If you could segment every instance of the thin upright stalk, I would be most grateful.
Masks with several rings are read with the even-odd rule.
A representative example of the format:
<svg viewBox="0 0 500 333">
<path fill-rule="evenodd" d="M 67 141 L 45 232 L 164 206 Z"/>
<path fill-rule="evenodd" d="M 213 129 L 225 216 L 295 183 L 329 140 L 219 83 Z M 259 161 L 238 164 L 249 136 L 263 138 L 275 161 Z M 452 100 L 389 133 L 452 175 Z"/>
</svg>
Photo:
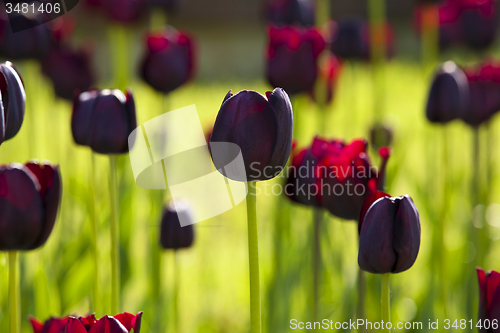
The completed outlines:
<svg viewBox="0 0 500 333">
<path fill-rule="evenodd" d="M 320 208 L 315 208 L 314 211 L 313 245 L 313 318 L 315 321 L 318 319 L 319 309 L 319 290 L 320 280 L 321 258 L 320 229 L 322 221 L 323 215 L 323 210 Z"/>
<path fill-rule="evenodd" d="M 421 24 L 422 28 L 421 37 L 421 59 L 425 75 L 427 75 L 434 67 L 437 64 L 439 56 L 439 31 L 438 27 L 439 23 L 438 5 L 429 3 L 422 5 L 422 19 Z"/>
<path fill-rule="evenodd" d="M 90 180 L 90 185 L 92 189 L 92 194 L 90 199 L 91 213 L 92 243 L 92 251 L 94 263 L 94 277 L 93 294 L 92 305 L 93 311 L 96 315 L 100 316 L 102 311 L 101 304 L 101 296 L 99 287 L 100 283 L 98 248 L 98 228 L 96 206 L 96 193 L 95 189 L 97 184 L 95 177 L 96 168 L 95 167 L 95 156 L 94 151 L 90 150 L 91 157 Z"/>
<path fill-rule="evenodd" d="M 260 282 L 259 261 L 258 238 L 257 212 L 256 201 L 256 187 L 257 183 L 255 181 L 247 182 L 248 188 L 248 194 L 246 199 L 247 207 L 248 231 L 249 262 L 250 282 L 250 306 L 251 328 L 251 333 L 261 333 L 261 317 Z"/>
<path fill-rule="evenodd" d="M 109 180 L 111 208 L 110 230 L 111 240 L 111 314 L 118 314 L 119 300 L 119 286 L 120 282 L 119 275 L 119 257 L 118 222 L 118 209 L 117 186 L 117 165 L 116 156 L 110 154 L 110 176 Z"/>
<path fill-rule="evenodd" d="M 127 61 L 128 57 L 127 46 L 127 32 L 126 27 L 118 24 L 109 26 L 108 33 L 109 44 L 112 48 L 111 53 L 112 53 L 113 75 L 113 81 L 116 88 L 123 91 L 127 88 L 128 80 L 128 66 Z"/>
<path fill-rule="evenodd" d="M 18 278 L 18 272 L 17 274 L 18 264 L 18 251 L 8 251 L 9 269 L 9 317 L 10 321 L 9 332 L 12 333 L 16 333 L 20 332 L 19 311 L 20 302 L 19 301 Z"/>
<path fill-rule="evenodd" d="M 174 323 L 175 331 L 173 331 L 177 333 L 181 332 L 180 328 L 179 309 L 179 298 L 180 278 L 178 252 L 177 250 L 174 250 L 173 256 L 174 258 L 174 280 L 173 289 L 174 287 L 173 294 L 173 305 Z"/>
<path fill-rule="evenodd" d="M 383 95 L 385 90 L 384 77 L 384 66 L 386 42 L 385 31 L 385 0 L 368 0 L 371 43 L 371 59 L 373 70 L 373 81 L 374 103 L 374 114 L 376 122 L 381 117 L 384 106 Z"/>
<path fill-rule="evenodd" d="M 384 327 L 385 329 L 382 331 L 389 332 L 392 330 L 388 328 L 385 328 L 386 327 L 386 323 L 390 322 L 390 273 L 387 273 L 382 275 L 382 283 L 381 302 L 382 316 L 382 320 L 384 323 Z"/>
<path fill-rule="evenodd" d="M 442 179 L 442 187 L 443 193 L 442 197 L 441 210 L 439 221 L 436 221 L 438 231 L 437 229 L 438 246 L 436 251 L 438 263 L 439 279 L 440 284 L 438 287 L 440 299 L 444 317 L 446 318 L 447 310 L 446 272 L 447 272 L 446 266 L 447 262 L 446 248 L 444 242 L 446 218 L 448 207 L 449 198 L 448 197 L 450 179 L 447 179 L 449 174 L 450 174 L 448 156 L 448 135 L 446 125 L 442 130 L 443 139 L 442 140 L 442 160 L 444 173 Z"/>
<path fill-rule="evenodd" d="M 357 319 L 362 319 L 366 318 L 365 315 L 365 290 L 366 288 L 365 283 L 364 272 L 358 266 L 358 275 L 357 279 L 358 289 L 357 315 Z M 361 333 L 365 331 L 364 326 L 360 326 L 357 330 Z"/>
</svg>

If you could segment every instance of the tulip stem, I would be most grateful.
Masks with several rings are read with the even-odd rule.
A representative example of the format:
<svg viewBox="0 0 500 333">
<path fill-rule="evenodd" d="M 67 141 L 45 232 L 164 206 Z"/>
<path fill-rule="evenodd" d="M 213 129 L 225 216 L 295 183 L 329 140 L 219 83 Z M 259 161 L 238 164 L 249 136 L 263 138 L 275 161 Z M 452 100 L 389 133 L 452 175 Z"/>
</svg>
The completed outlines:
<svg viewBox="0 0 500 333">
<path fill-rule="evenodd" d="M 439 19 L 438 8 L 436 4 L 424 4 L 422 8 L 422 19 L 421 24 L 422 28 L 421 33 L 421 54 L 424 73 L 426 75 L 432 70 L 438 61 L 439 53 L 439 29 L 438 31 Z"/>
<path fill-rule="evenodd" d="M 247 182 L 248 188 L 248 194 L 246 198 L 247 207 L 248 229 L 249 264 L 250 280 L 250 304 L 251 326 L 251 333 L 261 333 L 261 317 L 260 284 L 259 262 L 258 239 L 257 213 L 256 202 L 256 181 Z"/>
<path fill-rule="evenodd" d="M 110 157 L 110 176 L 109 183 L 110 189 L 111 211 L 110 227 L 111 243 L 111 314 L 118 314 L 119 294 L 119 266 L 118 219 L 117 181 L 117 165 L 116 156 L 112 155 Z"/>
<path fill-rule="evenodd" d="M 99 284 L 99 269 L 98 246 L 98 226 L 97 222 L 96 201 L 95 203 L 96 194 L 95 187 L 96 189 L 95 171 L 96 173 L 95 162 L 95 156 L 94 152 L 90 150 L 91 158 L 90 183 L 91 188 L 92 186 L 92 194 L 90 199 L 91 212 L 92 244 L 92 248 L 94 263 L 94 275 L 93 302 L 92 307 L 94 312 L 99 316 L 101 315 L 101 308 Z"/>
<path fill-rule="evenodd" d="M 180 281 L 178 253 L 177 249 L 175 249 L 173 254 L 174 260 L 174 280 L 173 301 L 174 323 L 175 331 L 173 332 L 179 333 L 180 331 L 179 305 L 179 291 Z"/>
<path fill-rule="evenodd" d="M 357 314 L 357 318 L 360 319 L 365 319 L 365 285 L 364 272 L 358 267 L 358 295 Z M 363 326 L 360 326 L 358 332 L 362 333 L 363 332 L 365 331 Z"/>
<path fill-rule="evenodd" d="M 323 215 L 323 210 L 320 208 L 314 208 L 314 221 L 313 244 L 313 307 L 313 318 L 315 322 L 318 318 L 319 306 L 319 301 L 320 267 L 321 259 L 320 236 L 320 229 L 322 221 Z"/>
<path fill-rule="evenodd" d="M 371 49 L 370 57 L 373 65 L 373 80 L 374 102 L 374 111 L 375 121 L 379 120 L 384 107 L 383 95 L 385 91 L 384 76 L 384 62 L 386 49 L 385 22 L 385 0 L 368 0 L 369 10 L 370 41 Z"/>
<path fill-rule="evenodd" d="M 115 24 L 110 26 L 108 30 L 108 37 L 110 41 L 109 45 L 113 46 L 112 49 L 112 59 L 116 59 L 110 62 L 114 64 L 113 73 L 115 88 L 124 91 L 127 87 L 128 78 L 127 49 L 127 32 L 126 28 L 120 25 Z"/>
<path fill-rule="evenodd" d="M 387 323 L 391 322 L 390 321 L 390 273 L 385 273 L 387 274 L 382 274 L 382 287 L 381 300 L 382 316 L 382 320 L 384 323 L 384 331 L 386 332 L 390 332 L 391 330 L 390 328 L 386 328 Z"/>
<path fill-rule="evenodd" d="M 20 332 L 19 311 L 19 298 L 17 269 L 18 269 L 18 251 L 8 251 L 9 271 L 9 306 L 10 324 L 9 328 L 10 333 L 16 333 Z"/>
</svg>

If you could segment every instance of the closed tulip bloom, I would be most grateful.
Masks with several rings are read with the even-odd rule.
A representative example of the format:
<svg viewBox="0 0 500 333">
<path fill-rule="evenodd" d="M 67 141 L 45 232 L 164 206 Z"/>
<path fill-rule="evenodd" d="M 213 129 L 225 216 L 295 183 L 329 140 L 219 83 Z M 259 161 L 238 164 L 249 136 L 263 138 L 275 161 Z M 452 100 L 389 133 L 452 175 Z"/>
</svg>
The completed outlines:
<svg viewBox="0 0 500 333">
<path fill-rule="evenodd" d="M 463 40 L 466 46 L 474 50 L 481 51 L 486 49 L 492 45 L 496 37 L 498 22 L 496 12 L 495 4 L 493 0 L 464 0 L 459 2 L 461 5 L 461 19 L 460 17 Z"/>
<path fill-rule="evenodd" d="M 51 318 L 43 323 L 34 318 L 30 318 L 30 322 L 34 333 L 130 333 L 128 332 L 140 333 L 142 315 L 142 311 L 134 315 L 127 312 L 113 316 L 105 316 L 98 320 L 92 315 L 85 317 L 79 317 L 79 318 L 72 316 L 61 318 Z"/>
<path fill-rule="evenodd" d="M 419 251 L 421 235 L 420 220 L 418 211 L 411 198 L 407 195 L 399 197 L 383 197 L 374 202 L 370 207 L 366 213 L 360 227 L 360 231 L 358 261 L 360 268 L 365 271 L 378 274 L 395 273 L 400 273 L 410 268 L 414 263 L 417 257 Z"/>
<path fill-rule="evenodd" d="M 268 29 L 268 35 L 269 39 L 266 57 L 266 76 L 270 84 L 275 87 L 281 87 L 290 95 L 306 92 L 311 92 L 317 77 L 318 71 L 317 59 L 325 47 L 325 40 L 319 31 L 315 28 L 306 29 L 289 26 L 278 28 L 271 25 Z"/>
<path fill-rule="evenodd" d="M 432 83 L 427 101 L 426 114 L 428 121 L 435 123 L 446 123 L 450 121 L 461 117 L 466 111 L 469 101 L 469 86 L 467 78 L 464 72 L 451 60 L 439 66 Z"/>
<path fill-rule="evenodd" d="M 493 320 L 500 320 L 500 274 L 496 271 L 491 271 L 487 273 L 481 268 L 477 268 L 477 272 L 479 284 L 479 293 L 480 291 L 478 318 L 481 322 L 482 326 L 478 331 L 481 333 L 489 333 L 498 332 L 498 329 L 493 329 Z M 486 324 L 489 328 L 485 328 L 485 320 L 490 322 L 490 326 Z"/>
<path fill-rule="evenodd" d="M 367 142 L 361 138 L 348 143 L 338 140 L 333 140 L 329 144 L 317 167 L 317 174 L 320 179 L 322 188 L 321 195 L 322 206 L 328 209 L 331 214 L 346 220 L 358 220 L 364 200 L 369 194 L 378 190 L 383 190 L 385 179 L 385 169 L 387 161 L 390 155 L 390 150 L 385 147 L 378 149 L 382 160 L 382 164 L 378 170 L 372 166 L 367 153 Z"/>
<path fill-rule="evenodd" d="M 384 147 L 388 147 L 392 145 L 393 140 L 394 136 L 394 132 L 391 126 L 380 122 L 376 122 L 370 129 L 370 143 L 377 149 Z"/>
<path fill-rule="evenodd" d="M 5 62 L 0 64 L 0 87 L 1 97 L 0 120 L 0 144 L 5 141 L 14 137 L 19 131 L 23 122 L 25 110 L 25 103 L 26 97 L 23 82 L 19 74 L 11 62 Z"/>
<path fill-rule="evenodd" d="M 194 239 L 194 234 L 193 221 L 194 221 L 192 209 L 187 201 L 177 201 L 176 203 L 172 202 L 166 207 L 161 220 L 160 245 L 165 249 L 173 249 L 188 248 L 192 246 Z M 186 226 L 181 226 L 180 222 L 181 218 L 185 222 L 191 221 L 191 224 L 187 224 Z"/>
<path fill-rule="evenodd" d="M 72 100 L 76 91 L 86 91 L 90 88 L 94 81 L 94 77 L 90 63 L 90 54 L 85 49 L 75 50 L 66 45 L 61 45 L 52 49 L 48 55 L 42 62 L 42 71 L 52 82 L 56 95 L 64 99 Z"/>
<path fill-rule="evenodd" d="M 142 63 L 141 72 L 142 79 L 157 91 L 166 94 L 178 88 L 192 78 L 194 73 L 194 47 L 192 39 L 189 35 L 171 28 L 162 33 L 155 33 L 147 35 L 147 47 L 146 54 Z"/>
<path fill-rule="evenodd" d="M 279 87 L 270 92 L 266 92 L 266 97 L 254 91 L 242 90 L 234 96 L 229 90 L 218 113 L 210 139 L 210 146 L 214 143 L 225 142 L 236 144 L 241 150 L 246 175 L 244 179 L 238 175 L 225 175 L 233 180 L 242 181 L 254 181 L 267 180 L 275 177 L 282 171 L 288 159 L 292 145 L 292 139 L 293 119 L 291 102 L 286 92 Z M 210 147 L 213 161 L 215 166 L 220 172 L 233 160 L 235 156 L 226 156 Z"/>
<path fill-rule="evenodd" d="M 310 147 L 305 148 L 293 154 L 291 164 L 291 168 L 288 169 L 288 175 L 287 182 L 285 186 L 285 195 L 293 201 L 305 205 L 315 207 L 321 207 L 321 204 L 319 196 L 321 187 L 316 170 L 318 163 L 327 151 L 329 142 L 321 138 L 316 136 L 313 141 Z"/>
<path fill-rule="evenodd" d="M 128 152 L 129 148 L 128 143 L 128 136 L 136 127 L 135 103 L 130 89 L 125 96 L 120 90 L 92 90 L 83 93 L 76 97 L 74 102 L 71 126 L 74 140 L 77 144 L 87 146 L 97 153 L 106 154 L 119 154 Z"/>
<path fill-rule="evenodd" d="M 10 14 L 13 21 L 12 25 L 19 28 L 26 27 L 31 27 L 14 33 L 7 17 L 0 19 L 0 55 L 12 60 L 21 59 L 42 59 L 48 52 L 51 45 L 51 39 L 50 32 L 46 26 L 42 22 L 39 17 L 30 17 L 14 14 Z"/>
<path fill-rule="evenodd" d="M 312 26 L 315 24 L 315 11 L 316 11 L 314 2 L 310 0 L 273 0 L 268 3 L 267 14 L 268 21 L 276 25 L 289 25 Z"/>
<path fill-rule="evenodd" d="M 56 219 L 61 197 L 61 179 L 58 166 L 46 164 L 41 165 L 32 161 L 26 165 L 12 164 L 0 167 L 0 251 L 27 250 L 36 249 L 44 244 L 50 235 Z"/>
<path fill-rule="evenodd" d="M 368 46 L 365 42 L 364 31 L 364 21 L 358 18 L 348 18 L 339 21 L 333 25 L 331 51 L 336 55 L 343 59 L 364 59 L 366 55 L 369 51 Z"/>
</svg>

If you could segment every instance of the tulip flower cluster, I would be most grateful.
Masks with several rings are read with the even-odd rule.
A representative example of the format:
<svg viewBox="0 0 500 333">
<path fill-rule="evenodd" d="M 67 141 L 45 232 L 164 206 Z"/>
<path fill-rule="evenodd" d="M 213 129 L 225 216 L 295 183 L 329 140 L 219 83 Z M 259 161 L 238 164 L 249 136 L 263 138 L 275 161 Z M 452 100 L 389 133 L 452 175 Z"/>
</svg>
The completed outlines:
<svg viewBox="0 0 500 333">
<path fill-rule="evenodd" d="M 427 103 L 427 117 L 431 122 L 446 123 L 455 119 L 460 119 L 472 127 L 476 127 L 488 121 L 495 114 L 500 110 L 500 65 L 493 62 L 486 62 L 479 67 L 462 70 L 452 62 L 446 62 L 439 67 L 435 75 L 430 91 Z"/>
<path fill-rule="evenodd" d="M 440 46 L 443 48 L 458 44 L 463 44 L 472 49 L 480 51 L 488 48 L 494 41 L 497 34 L 497 29 L 498 23 L 496 9 L 496 5 L 494 0 L 447 0 L 438 5 Z M 422 16 L 422 7 L 418 6 L 415 13 L 417 29 L 420 29 Z"/>
<path fill-rule="evenodd" d="M 100 319 L 96 319 L 94 314 L 86 317 L 76 317 L 72 316 L 61 318 L 50 318 L 43 323 L 32 317 L 30 321 L 34 333 L 118 333 L 130 333 L 128 332 L 140 333 L 141 326 L 142 312 L 140 312 L 135 315 L 126 312 L 113 316 L 105 316 Z"/>
</svg>

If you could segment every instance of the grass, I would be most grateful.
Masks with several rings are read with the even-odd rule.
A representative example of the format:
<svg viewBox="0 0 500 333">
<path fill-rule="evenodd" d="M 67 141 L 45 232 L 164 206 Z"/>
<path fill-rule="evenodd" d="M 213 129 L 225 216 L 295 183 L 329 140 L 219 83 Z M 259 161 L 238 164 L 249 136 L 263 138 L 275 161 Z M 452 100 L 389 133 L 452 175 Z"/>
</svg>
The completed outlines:
<svg viewBox="0 0 500 333">
<path fill-rule="evenodd" d="M 483 176 L 483 189 L 489 189 L 490 194 L 475 211 L 480 215 L 477 225 L 486 229 L 493 244 L 484 258 L 475 258 L 470 246 L 472 210 L 470 203 L 472 132 L 463 123 L 455 122 L 443 128 L 431 125 L 425 120 L 424 107 L 429 82 L 415 62 L 393 61 L 387 66 L 384 120 L 392 124 L 395 131 L 393 150 L 388 167 L 388 192 L 394 195 L 410 194 L 419 210 L 422 224 L 422 245 L 415 266 L 403 273 L 391 276 L 392 321 L 422 321 L 425 328 L 429 319 L 470 319 L 471 310 L 476 313 L 477 291 L 473 289 L 473 304 L 467 304 L 467 291 L 477 287 L 473 265 L 480 265 L 487 270 L 499 268 L 500 205 L 491 203 L 499 200 L 498 177 L 495 169 L 489 184 Z M 26 318 L 31 315 L 44 319 L 51 315 L 84 314 L 91 311 L 93 272 L 90 213 L 93 192 L 89 180 L 91 157 L 89 150 L 75 145 L 70 132 L 71 104 L 53 99 L 49 85 L 27 65 L 19 69 L 28 87 L 28 104 L 25 122 L 18 136 L 0 146 L 0 163 L 23 162 L 32 157 L 60 163 L 63 180 L 63 200 L 56 227 L 45 246 L 38 250 L 21 254 L 22 333 L 32 332 Z M 249 331 L 249 291 L 246 214 L 245 204 L 241 203 L 229 212 L 195 225 L 196 238 L 194 247 L 179 253 L 180 282 L 179 303 L 182 332 L 224 333 Z M 311 321 L 312 263 L 313 211 L 308 208 L 291 204 L 282 197 L 260 195 L 258 204 L 264 332 L 290 332 L 289 320 Z M 157 333 L 149 328 L 155 319 L 160 323 L 160 333 L 173 328 L 172 308 L 174 252 L 162 252 L 160 307 L 156 305 L 151 279 L 153 247 L 157 247 L 160 216 L 159 208 L 152 199 L 157 194 L 137 187 L 134 183 L 127 155 L 118 158 L 119 175 L 121 282 L 122 292 L 121 311 L 136 312 L 144 309 L 142 333 Z M 322 226 L 322 269 L 319 304 L 319 317 L 337 321 L 355 319 L 357 262 L 357 225 L 328 215 Z M 228 90 L 253 89 L 263 93 L 270 88 L 263 81 L 251 82 L 222 82 L 191 84 L 172 93 L 165 102 L 140 81 L 133 84 L 139 124 L 166 111 L 192 104 L 196 105 L 203 127 L 210 128 Z M 369 66 L 362 64 L 355 64 L 341 75 L 335 102 L 328 115 L 326 128 L 329 136 L 349 139 L 365 136 L 374 120 L 371 114 L 373 98 Z M 98 235 L 101 289 L 104 293 L 104 309 L 110 310 L 110 290 L 108 161 L 105 155 L 96 157 L 96 214 L 98 218 Z M 299 97 L 294 101 L 300 123 L 299 145 L 309 144 L 319 125 L 319 111 L 306 97 Z M 366 314 L 369 321 L 380 321 L 380 276 L 367 274 Z M 7 276 L 7 254 L 0 253 L 0 332 L 6 332 L 8 327 Z M 442 153 L 443 135 L 448 139 L 448 167 L 444 169 Z M 498 166 L 498 153 L 487 158 L 487 151 L 481 150 L 482 171 L 488 159 Z M 437 247 L 436 233 L 443 225 L 444 247 Z M 438 253 L 444 255 L 446 267 L 441 270 Z M 35 136 L 34 145 L 29 145 L 28 134 Z M 371 155 L 375 165 L 380 161 L 372 150 Z M 490 125 L 493 132 L 498 126 L 496 121 Z M 443 197 L 449 205 L 443 209 Z M 483 142 L 487 131 L 482 130 Z M 468 271 L 473 280 L 467 280 Z"/>
</svg>

